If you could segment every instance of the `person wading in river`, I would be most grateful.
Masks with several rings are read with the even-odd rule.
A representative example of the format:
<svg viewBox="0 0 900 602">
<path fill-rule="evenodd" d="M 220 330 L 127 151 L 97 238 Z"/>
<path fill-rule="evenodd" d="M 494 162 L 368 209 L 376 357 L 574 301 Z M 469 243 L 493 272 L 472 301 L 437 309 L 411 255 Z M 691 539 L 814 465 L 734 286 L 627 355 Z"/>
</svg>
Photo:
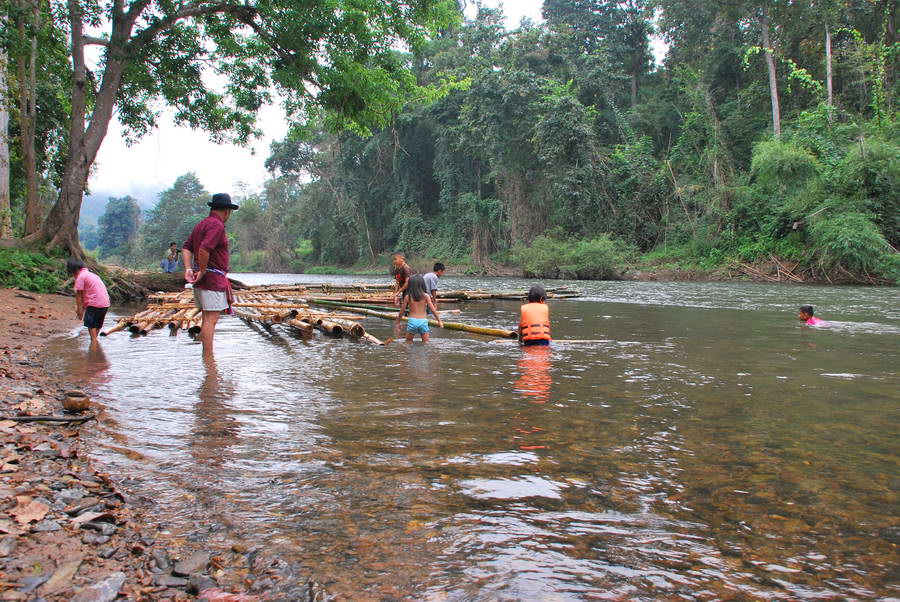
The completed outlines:
<svg viewBox="0 0 900 602">
<path fill-rule="evenodd" d="M 233 211 L 239 208 L 226 193 L 216 193 L 208 204 L 211 209 L 210 214 L 196 225 L 182 247 L 182 255 L 185 268 L 185 280 L 192 284 L 196 304 L 201 309 L 203 318 L 200 336 L 204 355 L 213 351 L 213 340 L 216 324 L 222 311 L 230 312 L 232 299 L 231 286 L 227 276 L 229 265 L 229 250 L 225 224 Z"/>
</svg>

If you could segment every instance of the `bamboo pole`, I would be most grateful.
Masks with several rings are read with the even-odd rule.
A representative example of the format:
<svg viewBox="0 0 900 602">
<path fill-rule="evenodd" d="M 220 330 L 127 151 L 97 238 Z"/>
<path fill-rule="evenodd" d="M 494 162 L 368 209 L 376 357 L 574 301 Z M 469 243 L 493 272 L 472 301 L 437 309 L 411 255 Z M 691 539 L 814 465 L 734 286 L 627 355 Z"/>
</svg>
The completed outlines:
<svg viewBox="0 0 900 602">
<path fill-rule="evenodd" d="M 314 329 L 313 325 L 309 323 L 296 319 L 288 320 L 288 325 L 296 329 L 301 331 L 304 335 L 311 335 Z"/>
<path fill-rule="evenodd" d="M 109 329 L 105 332 L 101 332 L 99 336 L 107 336 L 116 332 L 126 329 L 130 323 L 128 318 L 122 318 L 117 321 L 116 325 Z"/>
<path fill-rule="evenodd" d="M 456 330 L 509 339 L 518 338 L 518 333 L 514 331 L 495 328 L 483 327 L 476 326 L 455 322 L 443 322 L 443 328 L 452 330 Z M 396 313 L 389 313 L 366 309 L 347 306 L 343 306 L 338 302 L 323 300 L 311 300 L 309 302 L 318 304 L 342 307 L 348 311 L 354 312 L 390 320 L 396 320 Z M 439 327 L 437 321 L 429 319 L 428 324 Z M 404 316 L 402 320 L 408 320 L 409 318 Z"/>
</svg>

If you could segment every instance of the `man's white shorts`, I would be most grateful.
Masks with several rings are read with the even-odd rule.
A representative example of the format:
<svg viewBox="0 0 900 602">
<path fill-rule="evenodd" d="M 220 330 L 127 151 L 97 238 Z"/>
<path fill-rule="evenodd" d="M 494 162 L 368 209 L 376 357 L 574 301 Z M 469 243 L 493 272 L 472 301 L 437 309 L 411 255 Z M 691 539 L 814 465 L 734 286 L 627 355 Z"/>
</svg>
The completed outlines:
<svg viewBox="0 0 900 602">
<path fill-rule="evenodd" d="M 228 307 L 227 294 L 223 291 L 213 291 L 194 287 L 193 292 L 194 298 L 197 305 L 202 311 L 225 311 Z"/>
</svg>

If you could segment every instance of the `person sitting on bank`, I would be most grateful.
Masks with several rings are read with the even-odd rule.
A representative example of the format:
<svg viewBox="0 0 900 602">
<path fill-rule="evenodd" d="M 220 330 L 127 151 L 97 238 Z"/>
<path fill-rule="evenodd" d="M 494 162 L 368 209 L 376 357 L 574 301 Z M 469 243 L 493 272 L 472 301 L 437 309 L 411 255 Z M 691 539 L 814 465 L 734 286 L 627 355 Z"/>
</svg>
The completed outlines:
<svg viewBox="0 0 900 602">
<path fill-rule="evenodd" d="M 165 258 L 160 263 L 161 267 L 165 273 L 172 273 L 177 270 L 179 250 L 175 242 L 170 242 L 169 248 L 167 250 Z"/>
<path fill-rule="evenodd" d="M 521 314 L 519 330 L 519 343 L 525 346 L 540 345 L 549 345 L 551 341 L 550 331 L 549 308 L 546 303 L 546 293 L 542 285 L 536 284 L 531 287 L 527 296 L 528 303 L 521 306 Z"/>
<path fill-rule="evenodd" d="M 66 268 L 69 274 L 75 278 L 74 285 L 77 319 L 83 319 L 84 326 L 88 329 L 92 347 L 100 343 L 98 337 L 108 310 L 110 306 L 110 300 L 107 289 L 101 278 L 88 269 L 81 260 L 73 257 L 67 260 Z"/>
<path fill-rule="evenodd" d="M 412 275 L 412 268 L 406 262 L 406 258 L 404 253 L 399 251 L 392 253 L 391 257 L 393 266 L 392 273 L 396 279 L 395 305 L 399 306 L 401 299 L 405 294 L 409 283 L 409 280 Z"/>
<path fill-rule="evenodd" d="M 802 305 L 799 309 L 798 319 L 807 325 L 812 326 L 824 327 L 829 326 L 827 322 L 814 316 L 815 311 L 813 306 L 809 305 Z"/>
<path fill-rule="evenodd" d="M 430 338 L 430 329 L 426 309 L 430 309 L 434 315 L 439 327 L 443 327 L 443 323 L 430 295 L 426 291 L 424 279 L 422 275 L 414 275 L 409 280 L 407 289 L 397 315 L 395 322 L 398 326 L 408 307 L 409 313 L 405 338 L 407 343 L 413 343 L 416 334 L 420 334 L 423 343 L 427 343 Z"/>
<path fill-rule="evenodd" d="M 435 262 L 432 272 L 426 273 L 423 277 L 425 283 L 426 291 L 431 297 L 436 307 L 438 303 L 437 294 L 439 283 L 439 278 L 443 277 L 445 270 L 444 264 L 440 262 Z"/>
</svg>

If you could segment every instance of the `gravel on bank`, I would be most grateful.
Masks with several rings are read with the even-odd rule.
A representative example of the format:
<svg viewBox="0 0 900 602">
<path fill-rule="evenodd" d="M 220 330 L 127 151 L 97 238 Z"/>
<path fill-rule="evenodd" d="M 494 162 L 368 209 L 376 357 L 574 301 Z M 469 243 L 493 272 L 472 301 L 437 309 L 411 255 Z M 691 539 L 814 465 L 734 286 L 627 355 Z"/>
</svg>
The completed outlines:
<svg viewBox="0 0 900 602">
<path fill-rule="evenodd" d="M 0 288 L 0 600 L 70 600 L 80 602 L 102 602 L 119 598 L 133 600 L 184 600 L 205 599 L 211 602 L 248 602 L 275 598 L 264 592 L 230 593 L 217 586 L 218 581 L 234 582 L 227 573 L 241 558 L 225 558 L 200 549 L 179 559 L 156 528 L 136 512 L 128 493 L 116 487 L 115 480 L 97 470 L 90 460 L 90 448 L 81 435 L 102 420 L 101 410 L 95 406 L 82 413 L 65 413 L 61 400 L 68 388 L 63 379 L 46 371 L 41 351 L 51 337 L 72 332 L 78 325 L 73 298 L 56 295 L 43 295 Z M 89 417 L 85 423 L 33 421 L 34 416 Z"/>
</svg>

